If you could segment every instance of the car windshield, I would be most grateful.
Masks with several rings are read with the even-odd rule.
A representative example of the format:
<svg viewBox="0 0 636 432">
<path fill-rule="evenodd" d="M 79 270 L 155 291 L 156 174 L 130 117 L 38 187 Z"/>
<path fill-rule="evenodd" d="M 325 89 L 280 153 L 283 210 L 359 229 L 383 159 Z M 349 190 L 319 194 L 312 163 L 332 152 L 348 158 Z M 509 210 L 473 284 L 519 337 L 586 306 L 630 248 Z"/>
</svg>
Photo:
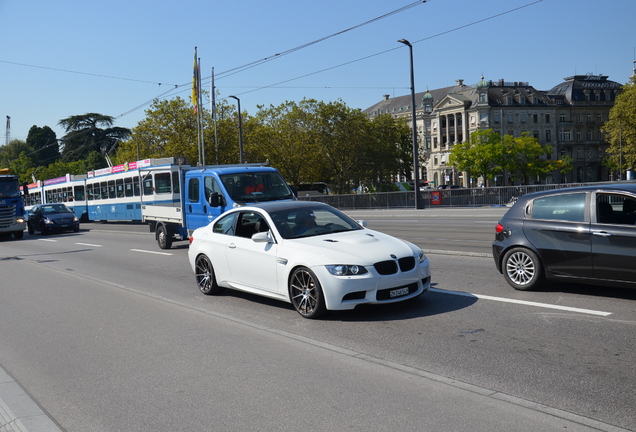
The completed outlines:
<svg viewBox="0 0 636 432">
<path fill-rule="evenodd" d="M 336 209 L 329 207 L 314 207 L 292 208 L 285 210 L 277 211 L 270 214 L 278 231 L 284 239 L 290 239 L 322 235 L 340 232 L 359 230 L 364 229 L 350 218 Z"/>
<path fill-rule="evenodd" d="M 12 180 L 10 181 L 0 181 L 0 197 L 6 198 L 13 197 L 17 197 L 21 195 L 19 190 L 17 181 Z"/>
<path fill-rule="evenodd" d="M 282 177 L 279 172 L 252 172 L 248 174 L 242 173 L 220 175 L 221 180 L 225 188 L 233 200 L 238 203 L 259 202 L 270 201 L 293 198 L 293 193 Z"/>
<path fill-rule="evenodd" d="M 71 211 L 66 205 L 62 204 L 50 204 L 52 205 L 47 205 L 42 207 L 42 214 L 49 214 L 66 213 L 70 213 Z"/>
</svg>

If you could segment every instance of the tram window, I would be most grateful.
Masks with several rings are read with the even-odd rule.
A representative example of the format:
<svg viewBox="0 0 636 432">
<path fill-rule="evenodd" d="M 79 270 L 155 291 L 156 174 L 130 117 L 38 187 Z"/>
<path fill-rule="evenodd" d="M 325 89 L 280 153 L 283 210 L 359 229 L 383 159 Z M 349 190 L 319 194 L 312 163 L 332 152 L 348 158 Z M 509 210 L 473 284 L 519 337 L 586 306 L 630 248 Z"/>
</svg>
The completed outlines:
<svg viewBox="0 0 636 432">
<path fill-rule="evenodd" d="M 84 186 L 75 186 L 74 189 L 74 199 L 77 201 L 84 201 L 85 199 L 85 190 Z"/>
<path fill-rule="evenodd" d="M 103 181 L 105 182 L 100 182 L 101 195 L 101 199 L 108 199 L 108 189 L 107 182 Z"/>
<path fill-rule="evenodd" d="M 161 194 L 170 193 L 171 191 L 170 177 L 170 173 L 158 173 L 154 175 L 155 179 L 156 193 Z"/>
<path fill-rule="evenodd" d="M 197 178 L 192 178 L 189 180 L 189 184 L 188 197 L 189 202 L 198 202 L 199 200 L 199 179 Z"/>
<path fill-rule="evenodd" d="M 143 194 L 146 195 L 152 195 L 153 191 L 153 183 L 152 178 L 149 174 L 147 177 L 144 177 L 143 182 Z"/>
<path fill-rule="evenodd" d="M 131 177 L 128 177 L 124 179 L 124 184 L 125 196 L 128 197 L 132 197 L 133 195 L 133 188 L 132 184 L 133 180 Z"/>
<path fill-rule="evenodd" d="M 97 199 L 94 195 L 93 186 L 93 184 L 87 184 L 86 191 L 86 199 L 90 201 Z"/>
<path fill-rule="evenodd" d="M 116 185 L 116 190 L 117 198 L 123 198 L 124 196 L 124 188 L 123 179 L 118 179 L 115 181 Z"/>
<path fill-rule="evenodd" d="M 116 198 L 116 193 L 115 182 L 114 180 L 110 180 L 109 182 L 108 180 L 108 196 L 111 200 L 112 199 Z"/>
<path fill-rule="evenodd" d="M 173 193 L 177 194 L 180 193 L 179 176 L 179 172 L 172 172 L 172 181 Z"/>
<path fill-rule="evenodd" d="M 140 196 L 140 191 L 139 176 L 135 176 L 134 178 L 133 176 L 133 185 L 134 195 L 136 196 Z"/>
</svg>

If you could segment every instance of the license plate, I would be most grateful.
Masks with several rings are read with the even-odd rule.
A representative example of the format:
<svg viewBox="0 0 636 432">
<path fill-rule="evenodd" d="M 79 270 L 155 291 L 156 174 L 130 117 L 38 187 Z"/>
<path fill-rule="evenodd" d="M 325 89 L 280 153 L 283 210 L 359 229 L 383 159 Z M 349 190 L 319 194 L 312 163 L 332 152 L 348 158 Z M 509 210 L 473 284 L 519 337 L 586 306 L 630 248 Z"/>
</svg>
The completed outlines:
<svg viewBox="0 0 636 432">
<path fill-rule="evenodd" d="M 68 225 L 66 224 L 61 225 L 62 228 L 68 227 Z"/>
<path fill-rule="evenodd" d="M 392 290 L 389 292 L 390 298 L 393 298 L 406 295 L 409 294 L 409 288 L 407 287 L 403 287 L 405 288 L 401 288 Z"/>
</svg>

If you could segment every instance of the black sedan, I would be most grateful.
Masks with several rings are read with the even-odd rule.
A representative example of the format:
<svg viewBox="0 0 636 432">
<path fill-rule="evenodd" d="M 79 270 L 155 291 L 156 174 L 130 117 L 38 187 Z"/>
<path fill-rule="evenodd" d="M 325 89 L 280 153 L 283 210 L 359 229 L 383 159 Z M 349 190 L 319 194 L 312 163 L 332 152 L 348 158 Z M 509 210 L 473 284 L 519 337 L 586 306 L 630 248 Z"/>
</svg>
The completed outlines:
<svg viewBox="0 0 636 432">
<path fill-rule="evenodd" d="M 28 233 L 33 235 L 36 230 L 46 235 L 51 232 L 71 231 L 78 232 L 80 228 L 79 219 L 65 204 L 59 203 L 53 204 L 39 204 L 34 206 L 29 212 L 29 216 L 27 221 Z"/>
<path fill-rule="evenodd" d="M 502 273 L 509 284 L 517 290 L 533 290 L 541 287 L 546 279 L 587 283 L 599 285 L 636 287 L 636 183 L 615 183 L 553 190 L 522 195 L 496 226 L 496 235 L 493 244 L 493 255 L 497 269 Z"/>
</svg>

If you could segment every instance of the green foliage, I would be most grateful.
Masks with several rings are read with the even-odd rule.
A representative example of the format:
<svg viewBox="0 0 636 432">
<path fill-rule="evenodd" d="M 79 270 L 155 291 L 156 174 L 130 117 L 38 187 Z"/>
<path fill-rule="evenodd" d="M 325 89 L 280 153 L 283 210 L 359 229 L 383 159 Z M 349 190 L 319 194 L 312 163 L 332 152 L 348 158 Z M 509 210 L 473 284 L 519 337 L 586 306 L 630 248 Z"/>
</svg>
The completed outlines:
<svg viewBox="0 0 636 432">
<path fill-rule="evenodd" d="M 526 134 L 520 137 L 505 135 L 502 142 L 500 135 L 491 129 L 477 131 L 471 134 L 469 141 L 455 145 L 450 156 L 450 163 L 454 164 L 459 170 L 468 172 L 470 177 L 478 177 L 483 176 L 487 183 L 493 180 L 495 176 L 505 171 L 512 175 L 520 175 L 522 184 L 527 184 L 529 180 L 556 171 L 564 172 L 572 167 L 571 159 L 564 158 L 557 161 L 551 161 L 546 158 L 551 152 L 551 147 L 547 145 L 541 145 L 536 138 Z"/>
<path fill-rule="evenodd" d="M 491 129 L 479 130 L 471 134 L 468 141 L 455 145 L 449 157 L 449 162 L 455 165 L 461 171 L 466 171 L 470 177 L 482 177 L 488 182 L 494 180 L 494 177 L 502 172 L 502 166 L 505 162 L 505 150 L 502 144 L 501 136 L 496 132 Z"/>
<path fill-rule="evenodd" d="M 619 171 L 623 172 L 627 169 L 632 169 L 636 167 L 636 83 L 632 82 L 623 86 L 621 94 L 616 99 L 616 103 L 610 112 L 609 119 L 604 125 L 602 129 L 605 134 L 605 138 L 610 144 L 608 151 L 609 157 L 606 164 L 609 168 L 615 168 Z"/>
<path fill-rule="evenodd" d="M 35 125 L 30 128 L 26 142 L 33 151 L 31 158 L 35 166 L 45 166 L 54 162 L 60 158 L 59 144 L 55 133 L 49 126 L 39 127 Z"/>
<path fill-rule="evenodd" d="M 120 142 L 130 137 L 131 132 L 128 128 L 113 127 L 114 122 L 114 118 L 110 116 L 94 113 L 89 113 L 81 115 L 75 115 L 59 121 L 59 125 L 65 128 L 67 134 L 63 137 L 64 145 L 62 153 L 62 158 L 65 162 L 78 161 L 87 157 L 91 152 L 96 151 L 104 155 L 113 154 Z"/>
</svg>

